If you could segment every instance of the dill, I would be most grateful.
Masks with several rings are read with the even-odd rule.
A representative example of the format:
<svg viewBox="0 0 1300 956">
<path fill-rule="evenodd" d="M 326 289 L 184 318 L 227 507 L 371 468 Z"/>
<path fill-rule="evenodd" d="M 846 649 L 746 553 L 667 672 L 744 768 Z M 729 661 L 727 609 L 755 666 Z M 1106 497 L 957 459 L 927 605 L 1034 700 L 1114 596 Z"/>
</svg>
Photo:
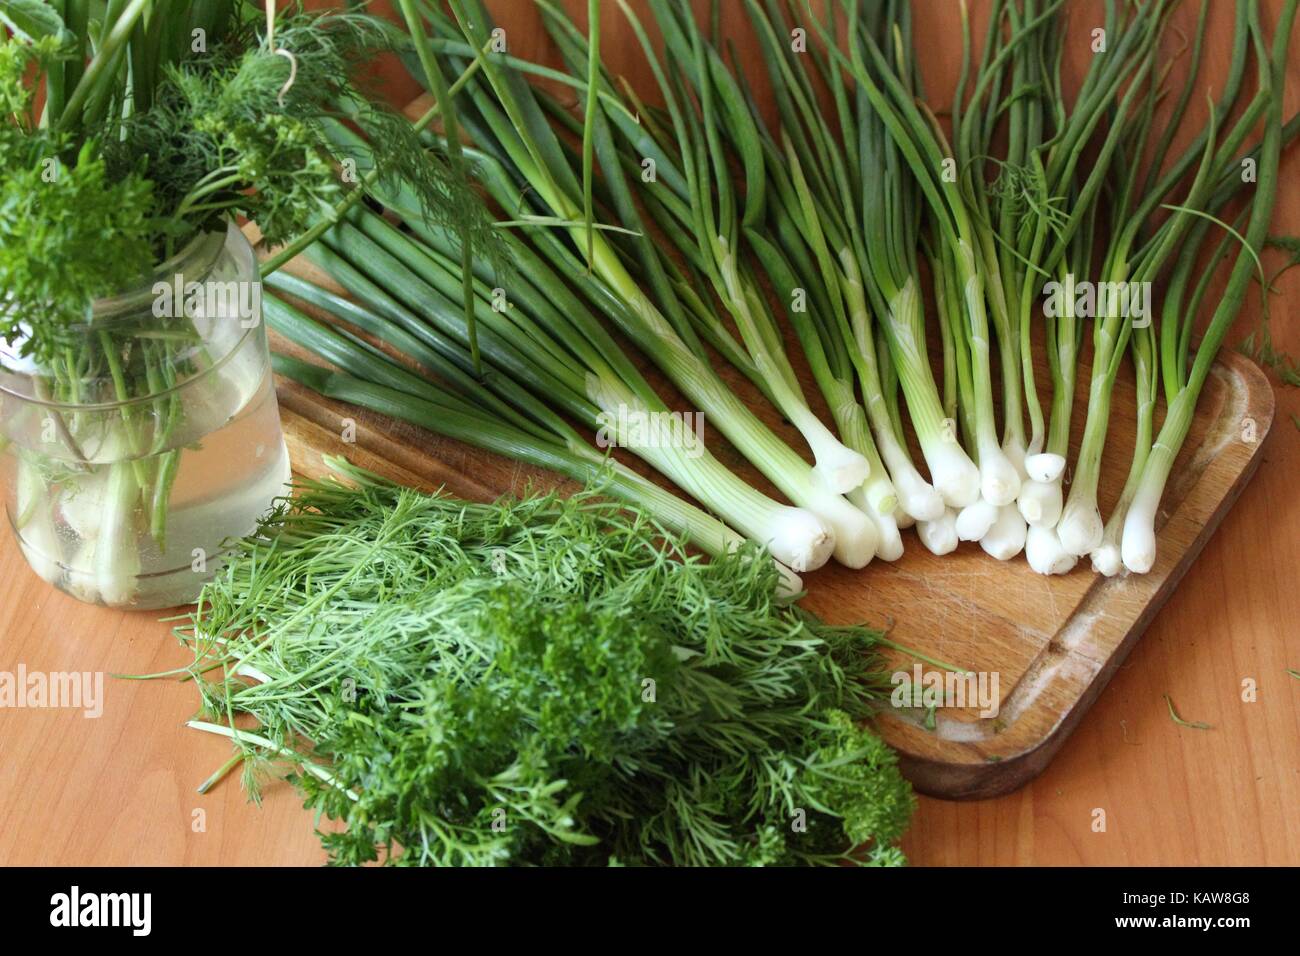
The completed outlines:
<svg viewBox="0 0 1300 956">
<path fill-rule="evenodd" d="M 1179 715 L 1174 706 L 1170 695 L 1164 694 L 1164 699 L 1167 705 L 1169 714 L 1172 720 L 1176 725 L 1192 729 L 1203 730 L 1209 730 L 1213 729 L 1212 725 L 1199 721 L 1190 721 L 1186 720 Z"/>
<path fill-rule="evenodd" d="M 191 671 L 203 701 L 202 728 L 230 735 L 241 757 L 289 767 L 307 806 L 347 827 L 320 837 L 335 864 L 458 865 L 683 865 L 900 863 L 894 842 L 907 823 L 914 801 L 887 745 L 863 725 L 887 685 L 874 653 L 875 631 L 833 626 L 773 601 L 776 569 L 746 549 L 706 561 L 645 516 L 599 499 L 597 487 L 564 500 L 552 494 L 476 504 L 397 487 L 339 463 L 355 487 L 335 481 L 305 482 L 207 589 L 180 636 L 196 651 Z M 228 731 L 238 714 L 255 717 L 256 731 Z M 260 774 L 244 775 L 255 796 Z"/>
</svg>

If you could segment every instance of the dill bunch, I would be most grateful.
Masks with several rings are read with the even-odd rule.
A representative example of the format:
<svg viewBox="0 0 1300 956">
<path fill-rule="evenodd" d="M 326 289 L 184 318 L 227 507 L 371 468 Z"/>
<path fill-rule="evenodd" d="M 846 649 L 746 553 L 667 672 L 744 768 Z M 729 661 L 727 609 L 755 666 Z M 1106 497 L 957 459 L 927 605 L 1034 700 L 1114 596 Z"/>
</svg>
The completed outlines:
<svg viewBox="0 0 1300 956">
<path fill-rule="evenodd" d="M 143 155 L 143 174 L 155 182 L 166 207 L 199 214 L 194 218 L 238 214 L 258 222 L 266 244 L 275 246 L 306 230 L 315 216 L 328 211 L 344 191 L 334 169 L 346 160 L 363 160 L 379 169 L 382 182 L 397 177 L 413 186 L 425 216 L 443 225 L 483 223 L 476 235 L 484 238 L 490 231 L 479 204 L 462 179 L 455 176 L 441 153 L 426 150 L 408 121 L 377 101 L 350 79 L 357 65 L 381 53 L 399 51 L 410 39 L 382 20 L 359 13 L 310 14 L 298 11 L 281 16 L 274 38 L 274 52 L 245 25 L 198 62 L 188 60 L 168 65 L 153 107 L 122 122 L 123 138 L 108 151 L 111 165 L 125 175 Z M 362 157 L 330 142 L 324 124 L 345 117 L 357 125 L 376 148 Z"/>
<path fill-rule="evenodd" d="M 232 734 L 243 759 L 287 762 L 308 806 L 347 827 L 320 837 L 335 864 L 456 865 L 767 865 L 902 862 L 894 843 L 910 817 L 914 801 L 890 750 L 863 724 L 885 687 L 873 653 L 874 631 L 829 625 L 775 601 L 776 568 L 753 549 L 704 562 L 648 518 L 598 499 L 598 487 L 565 500 L 554 495 L 476 504 L 395 487 L 340 465 L 359 485 L 311 481 L 249 540 L 221 577 L 208 586 L 183 636 L 197 651 L 192 672 L 223 675 L 199 682 L 205 715 L 230 727 L 239 713 L 255 717 L 257 731 Z"/>
</svg>

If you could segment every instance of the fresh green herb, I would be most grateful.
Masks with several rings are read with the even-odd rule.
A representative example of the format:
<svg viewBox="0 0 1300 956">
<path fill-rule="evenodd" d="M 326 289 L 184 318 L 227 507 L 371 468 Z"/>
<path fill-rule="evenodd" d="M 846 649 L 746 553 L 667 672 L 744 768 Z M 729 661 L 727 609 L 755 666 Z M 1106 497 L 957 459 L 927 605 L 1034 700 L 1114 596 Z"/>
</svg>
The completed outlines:
<svg viewBox="0 0 1300 956">
<path fill-rule="evenodd" d="M 164 263 L 191 269 L 240 216 L 256 221 L 267 244 L 292 242 L 283 255 L 293 255 L 314 222 L 334 220 L 374 184 L 401 178 L 421 219 L 459 228 L 466 262 L 472 250 L 498 265 L 500 248 L 481 205 L 447 152 L 422 148 L 417 125 L 373 101 L 351 78 L 357 63 L 409 44 L 405 36 L 383 20 L 359 12 L 308 13 L 300 6 L 221 1 L 175 5 L 157 0 L 62 0 L 54 5 L 21 0 L 4 4 L 10 34 L 0 38 L 0 229 L 0 361 L 30 378 L 36 398 L 57 406 L 121 405 L 120 421 L 54 409 L 50 417 L 63 455 L 104 490 L 102 512 L 91 508 L 83 542 L 56 547 L 59 490 L 31 479 L 42 471 L 29 469 L 23 482 L 29 537 L 40 538 L 45 575 L 65 561 L 79 576 L 94 555 L 99 600 L 129 603 L 139 574 L 142 533 L 165 552 L 169 503 L 183 450 L 173 446 L 193 400 L 182 401 L 173 386 L 212 368 L 190 316 L 150 316 L 148 291 Z M 369 138 L 367 178 L 349 191 L 358 158 L 329 140 L 328 126 L 345 118 Z M 134 297 L 96 311 L 96 301 L 123 293 Z"/>
<path fill-rule="evenodd" d="M 1172 721 L 1179 726 L 1200 730 L 1208 730 L 1213 729 L 1212 725 L 1198 721 L 1188 721 L 1182 718 L 1176 711 L 1171 698 L 1167 693 L 1164 697 Z"/>
<path fill-rule="evenodd" d="M 153 215 L 153 185 L 136 174 L 111 181 L 103 157 L 96 155 L 94 143 L 88 143 L 71 163 L 64 164 L 48 142 L 0 132 L 0 162 L 7 171 L 0 193 L 0 283 L 7 295 L 0 312 L 0 340 L 22 343 L 20 355 L 49 363 L 81 343 L 92 299 L 116 291 L 123 276 L 143 276 L 154 261 L 153 245 L 159 226 Z"/>
<path fill-rule="evenodd" d="M 1263 324 L 1260 328 L 1250 333 L 1238 347 L 1239 351 L 1248 356 L 1257 363 L 1272 370 L 1284 384 L 1294 387 L 1300 387 L 1300 365 L 1293 356 L 1276 348 L 1271 337 L 1271 330 L 1267 324 Z"/>
<path fill-rule="evenodd" d="M 195 726 L 230 736 L 243 758 L 288 765 L 309 806 L 346 824 L 345 832 L 321 835 L 334 863 L 440 864 L 735 865 L 903 861 L 892 843 L 906 825 L 914 802 L 887 746 L 860 724 L 884 692 L 868 629 L 826 626 L 806 614 L 772 604 L 775 569 L 742 553 L 702 561 L 662 527 L 585 493 L 564 500 L 548 495 L 481 505 L 400 489 L 338 464 L 359 488 L 330 481 L 306 483 L 207 590 L 182 637 L 195 648 L 194 677 L 219 671 L 217 680 L 199 680 L 206 718 Z M 230 730 L 240 713 L 256 718 L 256 730 Z"/>
<path fill-rule="evenodd" d="M 959 674 L 965 675 L 971 673 L 969 668 L 956 666 L 938 659 L 912 648 L 897 643 L 881 635 L 876 638 L 876 643 L 881 646 L 889 648 L 938 668 Z"/>
<path fill-rule="evenodd" d="M 47 33 L 34 40 L 21 32 L 0 41 L 0 162 L 9 173 L 0 189 L 0 282 L 7 294 L 0 310 L 0 337 L 18 346 L 17 354 L 50 364 L 89 320 L 92 300 L 130 287 L 192 237 L 241 215 L 257 222 L 267 244 L 277 245 L 303 232 L 314 218 L 331 211 L 344 195 L 335 167 L 356 159 L 329 146 L 322 121 L 345 114 L 375 145 L 370 159 L 381 179 L 398 175 L 413 188 L 423 216 L 462 228 L 476 250 L 496 249 L 480 206 L 446 159 L 419 147 L 418 131 L 402 117 L 376 104 L 348 79 L 354 64 L 406 43 L 402 34 L 377 18 L 357 13 L 306 14 L 297 6 L 270 18 L 274 33 L 259 37 L 257 8 L 228 2 L 194 5 L 179 13 L 150 0 L 110 5 L 105 36 L 65 102 L 61 80 L 92 45 L 84 0 L 72 0 L 65 9 L 66 25 L 53 7 L 45 7 Z M 36 116 L 34 94 L 43 80 L 48 93 L 44 110 Z"/>
</svg>

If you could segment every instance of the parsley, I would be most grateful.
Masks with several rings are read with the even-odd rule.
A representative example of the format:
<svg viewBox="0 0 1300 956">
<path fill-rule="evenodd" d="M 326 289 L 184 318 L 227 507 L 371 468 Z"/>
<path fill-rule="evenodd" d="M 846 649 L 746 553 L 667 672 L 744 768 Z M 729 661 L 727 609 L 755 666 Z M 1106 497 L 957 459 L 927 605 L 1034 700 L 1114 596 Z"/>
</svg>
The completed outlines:
<svg viewBox="0 0 1300 956">
<path fill-rule="evenodd" d="M 72 164 L 63 165 L 49 141 L 37 140 L 21 143 L 10 137 L 0 139 L 0 162 L 13 171 L 0 188 L 0 285 L 9 297 L 0 311 L 0 340 L 24 339 L 22 353 L 47 360 L 78 343 L 75 327 L 88 322 L 90 301 L 116 290 L 120 275 L 144 274 L 153 261 L 153 238 L 158 228 L 151 214 L 151 184 L 134 174 L 111 182 L 93 141 L 87 143 Z M 25 152 L 30 162 L 21 162 L 13 154 Z"/>
</svg>

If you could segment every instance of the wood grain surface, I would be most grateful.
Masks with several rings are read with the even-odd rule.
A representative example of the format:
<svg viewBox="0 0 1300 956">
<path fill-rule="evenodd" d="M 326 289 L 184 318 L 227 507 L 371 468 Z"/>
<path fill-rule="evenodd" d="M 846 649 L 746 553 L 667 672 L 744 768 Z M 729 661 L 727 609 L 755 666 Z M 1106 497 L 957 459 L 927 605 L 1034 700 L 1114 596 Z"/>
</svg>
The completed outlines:
<svg viewBox="0 0 1300 956">
<path fill-rule="evenodd" d="M 1286 669 L 1300 669 L 1300 592 L 1300 510 L 1292 485 L 1300 465 L 1300 391 L 1279 386 L 1277 423 L 1265 444 L 1260 471 L 1121 669 L 1043 775 L 1012 795 L 971 804 L 923 799 L 904 849 L 917 864 L 1292 864 L 1300 860 L 1300 686 Z M 229 754 L 225 743 L 183 728 L 196 703 L 192 688 L 170 681 L 143 683 L 106 679 L 104 715 L 91 720 L 69 710 L 0 710 L 0 863 L 107 864 L 317 863 L 322 859 L 308 815 L 287 786 L 270 787 L 261 810 L 248 806 L 238 787 L 226 783 L 202 798 L 193 791 Z M 171 669 L 188 659 L 153 614 L 111 612 L 87 607 L 49 589 L 29 572 L 8 535 L 0 543 L 0 670 L 141 672 Z M 917 2 L 923 66 L 929 91 L 950 91 L 960 46 L 954 4 L 948 0 Z M 1300 269 L 1281 278 L 1271 307 L 1277 347 L 1300 352 Z M 514 53 L 544 56 L 548 50 L 530 3 L 506 0 L 491 4 L 508 31 Z M 604 33 L 605 55 L 641 90 L 647 89 L 645 71 L 611 2 Z M 1285 158 L 1275 233 L 1300 233 L 1299 148 Z M 1231 4 L 1214 2 L 1206 59 L 1208 77 L 1221 77 L 1227 64 Z M 1088 56 L 1087 31 L 1097 20 L 1097 4 L 1070 2 L 1069 64 L 1075 76 Z M 752 41 L 739 0 L 723 0 L 724 27 L 743 57 L 752 53 Z M 1182 728 L 1171 722 L 1163 695 L 1169 694 L 1184 717 L 1213 724 L 1211 731 Z M 1288 75 L 1287 113 L 1300 107 L 1299 50 Z M 1243 334 L 1260 319 L 1259 301 L 1253 295 L 1239 322 Z M 1205 117 L 1199 98 L 1178 142 L 1189 140 Z M 415 92 L 408 79 L 388 83 L 394 103 Z M 1189 30 L 1195 11 L 1186 4 L 1177 19 Z M 1257 687 L 1253 701 L 1242 699 L 1247 679 Z M 977 31 L 985 3 L 971 3 Z M 1107 815 L 1104 833 L 1093 826 L 1098 810 Z M 582 3 L 565 2 L 581 25 Z M 1265 4 L 1271 20 L 1279 3 Z"/>
</svg>

